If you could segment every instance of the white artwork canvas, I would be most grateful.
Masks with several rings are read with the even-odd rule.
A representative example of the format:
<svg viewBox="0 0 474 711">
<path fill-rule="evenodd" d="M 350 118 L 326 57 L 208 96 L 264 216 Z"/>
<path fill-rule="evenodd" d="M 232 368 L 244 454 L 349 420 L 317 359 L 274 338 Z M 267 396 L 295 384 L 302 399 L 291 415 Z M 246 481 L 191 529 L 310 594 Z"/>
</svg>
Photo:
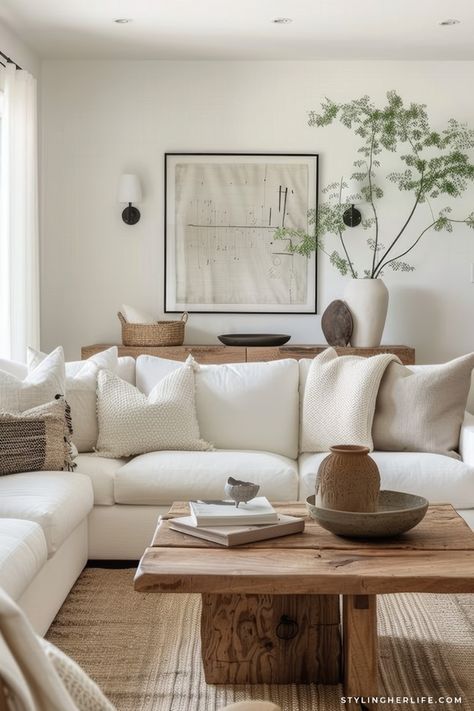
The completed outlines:
<svg viewBox="0 0 474 711">
<path fill-rule="evenodd" d="M 316 156 L 252 156 L 232 155 L 206 156 L 174 155 L 167 167 L 166 282 L 166 311 L 282 312 L 315 313 L 316 280 L 315 257 L 307 258 L 287 251 L 287 242 L 273 238 L 276 228 L 283 226 L 308 230 L 308 209 L 316 207 Z"/>
</svg>

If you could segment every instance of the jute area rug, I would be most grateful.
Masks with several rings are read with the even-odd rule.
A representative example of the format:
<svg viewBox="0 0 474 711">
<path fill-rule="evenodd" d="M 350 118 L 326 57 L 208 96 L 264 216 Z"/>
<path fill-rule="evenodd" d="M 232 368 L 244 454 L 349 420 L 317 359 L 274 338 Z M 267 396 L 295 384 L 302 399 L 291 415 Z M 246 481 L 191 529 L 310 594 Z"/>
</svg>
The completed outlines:
<svg viewBox="0 0 474 711">
<path fill-rule="evenodd" d="M 134 570 L 87 568 L 78 580 L 49 631 L 47 638 L 77 661 L 99 685 L 120 711 L 217 711 L 230 702 L 252 698 L 272 700 L 286 711 L 338 711 L 358 706 L 343 706 L 340 698 L 343 692 L 340 686 L 295 685 L 223 686 L 206 686 L 201 668 L 199 631 L 200 611 L 200 595 L 135 593 L 132 584 Z M 444 711 L 474 711 L 474 596 L 422 595 L 406 594 L 379 597 L 380 671 L 383 692 L 390 696 L 433 697 L 462 697 L 462 703 L 384 704 L 385 709 L 420 709 L 437 708 Z"/>
</svg>

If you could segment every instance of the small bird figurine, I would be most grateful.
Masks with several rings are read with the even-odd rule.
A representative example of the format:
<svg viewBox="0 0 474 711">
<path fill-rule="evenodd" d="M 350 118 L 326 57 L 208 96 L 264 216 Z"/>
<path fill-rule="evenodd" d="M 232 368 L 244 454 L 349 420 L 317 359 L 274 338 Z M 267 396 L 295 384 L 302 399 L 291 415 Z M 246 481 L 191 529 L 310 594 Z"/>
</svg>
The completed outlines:
<svg viewBox="0 0 474 711">
<path fill-rule="evenodd" d="M 230 476 L 225 486 L 225 491 L 226 495 L 233 499 L 237 508 L 241 502 L 246 503 L 255 497 L 259 490 L 260 486 L 254 483 L 235 479 L 234 477 Z"/>
</svg>

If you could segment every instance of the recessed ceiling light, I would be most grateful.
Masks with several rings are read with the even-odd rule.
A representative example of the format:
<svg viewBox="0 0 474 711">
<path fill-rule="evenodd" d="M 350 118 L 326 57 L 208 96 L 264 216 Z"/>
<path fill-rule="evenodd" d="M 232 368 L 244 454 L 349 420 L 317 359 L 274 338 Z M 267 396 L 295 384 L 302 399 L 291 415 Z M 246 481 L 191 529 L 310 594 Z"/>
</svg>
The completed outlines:
<svg viewBox="0 0 474 711">
<path fill-rule="evenodd" d="M 289 24 L 293 21 L 292 18 L 286 17 L 278 17 L 274 19 L 271 21 L 275 24 Z"/>
<path fill-rule="evenodd" d="M 119 19 L 114 19 L 114 22 L 118 24 L 124 24 L 131 23 L 133 20 L 129 18 L 117 18 Z"/>
<path fill-rule="evenodd" d="M 450 26 L 460 24 L 460 20 L 456 19 L 445 19 L 447 20 L 440 21 L 439 24 L 441 26 Z"/>
</svg>

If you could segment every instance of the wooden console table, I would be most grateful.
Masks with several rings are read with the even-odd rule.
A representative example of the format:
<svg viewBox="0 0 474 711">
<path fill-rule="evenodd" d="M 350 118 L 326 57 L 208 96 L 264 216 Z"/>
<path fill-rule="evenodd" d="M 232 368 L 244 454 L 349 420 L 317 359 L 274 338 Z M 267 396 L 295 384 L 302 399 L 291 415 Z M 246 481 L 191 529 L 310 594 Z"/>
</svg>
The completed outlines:
<svg viewBox="0 0 474 711">
<path fill-rule="evenodd" d="M 244 362 L 271 361 L 287 358 L 293 358 L 298 360 L 302 358 L 313 358 L 327 348 L 327 344 L 309 345 L 287 345 L 279 347 L 241 347 L 218 345 L 194 345 L 151 347 L 134 347 L 117 344 L 119 356 L 130 356 L 135 358 L 141 355 L 152 355 L 173 360 L 185 361 L 190 353 L 199 362 L 205 364 L 239 363 Z M 406 365 L 413 365 L 415 361 L 415 349 L 404 345 L 384 345 L 374 348 L 355 348 L 351 347 L 335 348 L 339 355 L 357 355 L 366 357 L 384 353 L 393 353 Z M 110 347 L 115 344 L 96 344 L 81 347 L 81 359 L 85 359 L 95 354 Z"/>
</svg>

